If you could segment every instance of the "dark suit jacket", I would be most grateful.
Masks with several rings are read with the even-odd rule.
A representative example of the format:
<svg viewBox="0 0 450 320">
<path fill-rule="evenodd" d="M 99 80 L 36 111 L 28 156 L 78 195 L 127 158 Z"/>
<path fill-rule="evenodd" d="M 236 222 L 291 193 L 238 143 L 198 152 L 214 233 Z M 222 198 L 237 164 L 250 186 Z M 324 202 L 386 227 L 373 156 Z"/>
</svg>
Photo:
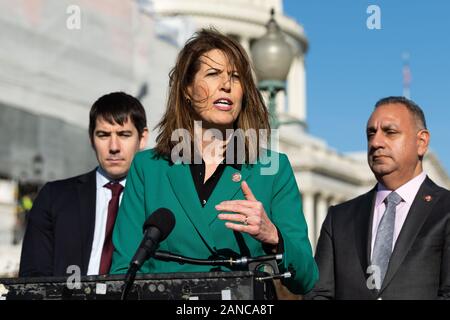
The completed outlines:
<svg viewBox="0 0 450 320">
<path fill-rule="evenodd" d="M 86 275 L 88 267 L 93 239 L 95 222 L 96 200 L 96 170 L 86 174 L 64 180 L 50 182 L 44 185 L 33 205 L 28 217 L 28 223 L 23 243 L 19 275 L 21 277 L 44 276 L 68 276 L 67 271 L 68 266 L 73 265 L 79 266 L 81 270 L 81 275 Z"/>
<path fill-rule="evenodd" d="M 373 215 L 373 208 L 376 196 L 376 187 L 367 193 L 352 200 L 330 208 L 322 227 L 315 258 L 319 268 L 319 279 L 313 291 L 306 297 L 316 299 L 425 299 L 450 298 L 450 192 L 438 186 L 427 177 L 421 186 L 409 212 L 395 245 L 384 281 L 379 291 L 375 289 L 369 290 L 366 282 L 370 275 L 366 271 L 370 263 L 372 219 Z"/>
</svg>

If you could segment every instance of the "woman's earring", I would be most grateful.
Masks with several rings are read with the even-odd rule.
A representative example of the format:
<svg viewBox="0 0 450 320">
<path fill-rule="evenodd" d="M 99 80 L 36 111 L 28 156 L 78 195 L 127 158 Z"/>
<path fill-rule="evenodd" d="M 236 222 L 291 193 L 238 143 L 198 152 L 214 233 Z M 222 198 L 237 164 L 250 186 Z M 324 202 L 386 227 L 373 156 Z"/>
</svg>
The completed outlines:
<svg viewBox="0 0 450 320">
<path fill-rule="evenodd" d="M 191 101 L 189 98 L 186 98 L 186 101 L 189 107 L 190 107 L 192 102 Z"/>
</svg>

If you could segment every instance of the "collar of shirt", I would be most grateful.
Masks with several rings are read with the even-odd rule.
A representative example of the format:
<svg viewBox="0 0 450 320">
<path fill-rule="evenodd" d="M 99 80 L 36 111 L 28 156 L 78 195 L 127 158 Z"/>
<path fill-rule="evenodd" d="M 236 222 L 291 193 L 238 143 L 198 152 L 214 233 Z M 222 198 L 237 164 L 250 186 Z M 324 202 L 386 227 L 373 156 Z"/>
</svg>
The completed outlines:
<svg viewBox="0 0 450 320">
<path fill-rule="evenodd" d="M 411 205 L 415 198 L 420 187 L 426 178 L 426 174 L 423 172 L 412 179 L 394 191 L 401 197 L 403 201 Z M 382 184 L 378 182 L 377 188 L 377 192 L 375 206 L 376 207 L 380 206 L 384 201 L 388 195 L 393 191 L 388 189 Z"/>
<path fill-rule="evenodd" d="M 99 167 L 98 166 L 96 173 L 96 186 L 97 190 L 100 189 L 102 189 L 107 183 L 111 182 L 104 174 L 102 169 Z M 119 181 L 118 181 L 121 185 L 125 187 L 126 179 L 127 178 L 124 178 Z"/>
</svg>

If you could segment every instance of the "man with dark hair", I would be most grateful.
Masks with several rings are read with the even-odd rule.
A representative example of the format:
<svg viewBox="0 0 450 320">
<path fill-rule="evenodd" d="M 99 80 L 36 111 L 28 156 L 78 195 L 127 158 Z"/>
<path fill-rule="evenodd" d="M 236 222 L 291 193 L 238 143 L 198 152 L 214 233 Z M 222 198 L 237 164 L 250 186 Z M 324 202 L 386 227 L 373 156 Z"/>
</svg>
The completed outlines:
<svg viewBox="0 0 450 320">
<path fill-rule="evenodd" d="M 403 97 L 390 97 L 379 100 L 367 124 L 368 163 L 378 182 L 371 191 L 354 199 L 330 208 L 322 227 L 315 258 L 319 268 L 319 280 L 308 298 L 320 299 L 450 299 L 450 192 L 438 186 L 429 179 L 422 169 L 422 160 L 428 148 L 430 135 L 427 129 L 424 114 L 420 107 L 410 100 Z"/>
<path fill-rule="evenodd" d="M 409 110 L 413 116 L 416 122 L 417 128 L 421 130 L 427 128 L 425 117 L 423 111 L 416 103 L 411 100 L 401 96 L 392 96 L 380 99 L 375 105 L 375 109 L 381 106 L 389 104 L 401 104 Z"/>
<path fill-rule="evenodd" d="M 99 164 L 95 170 L 76 177 L 47 183 L 40 192 L 28 216 L 28 224 L 23 243 L 19 277 L 43 276 L 66 276 L 79 268 L 80 275 L 108 274 L 110 269 L 113 249 L 112 240 L 112 232 L 126 177 L 135 153 L 146 146 L 148 132 L 144 107 L 137 99 L 123 92 L 113 92 L 99 98 L 92 106 L 89 118 L 89 136 Z"/>
</svg>

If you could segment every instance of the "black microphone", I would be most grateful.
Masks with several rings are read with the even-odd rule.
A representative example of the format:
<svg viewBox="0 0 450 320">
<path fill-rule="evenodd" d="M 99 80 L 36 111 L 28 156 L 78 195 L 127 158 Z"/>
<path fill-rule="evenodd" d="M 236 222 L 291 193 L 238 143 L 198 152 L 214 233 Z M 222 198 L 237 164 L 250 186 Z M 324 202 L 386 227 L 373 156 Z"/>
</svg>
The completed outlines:
<svg viewBox="0 0 450 320">
<path fill-rule="evenodd" d="M 143 229 L 144 237 L 130 263 L 126 276 L 124 289 L 122 293 L 122 300 L 124 300 L 128 294 L 137 272 L 141 267 L 143 263 L 153 256 L 160 242 L 166 239 L 173 229 L 175 225 L 175 218 L 173 214 L 169 209 L 163 208 L 159 208 L 151 214 L 144 224 Z"/>
<path fill-rule="evenodd" d="M 130 266 L 136 266 L 138 270 L 139 270 L 143 263 L 153 255 L 159 243 L 167 238 L 175 226 L 175 219 L 173 213 L 169 209 L 163 208 L 159 208 L 151 214 L 144 224 L 143 229 L 144 237 L 140 244 L 138 249 L 131 261 Z"/>
</svg>

